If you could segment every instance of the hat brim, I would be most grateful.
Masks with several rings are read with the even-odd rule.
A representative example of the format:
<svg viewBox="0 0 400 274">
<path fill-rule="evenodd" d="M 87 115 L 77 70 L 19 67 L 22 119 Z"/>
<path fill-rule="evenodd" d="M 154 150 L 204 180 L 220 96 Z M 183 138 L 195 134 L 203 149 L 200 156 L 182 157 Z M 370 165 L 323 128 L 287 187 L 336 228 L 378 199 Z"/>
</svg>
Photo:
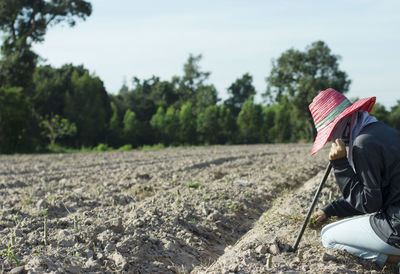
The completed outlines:
<svg viewBox="0 0 400 274">
<path fill-rule="evenodd" d="M 311 154 L 315 154 L 318 151 L 323 148 L 328 141 L 331 135 L 333 130 L 338 122 L 343 118 L 351 114 L 360 109 L 362 111 L 367 111 L 370 113 L 376 101 L 376 97 L 367 97 L 369 98 L 364 98 L 357 101 L 348 107 L 337 116 L 332 122 L 322 129 L 318 131 L 317 135 L 314 142 Z"/>
</svg>

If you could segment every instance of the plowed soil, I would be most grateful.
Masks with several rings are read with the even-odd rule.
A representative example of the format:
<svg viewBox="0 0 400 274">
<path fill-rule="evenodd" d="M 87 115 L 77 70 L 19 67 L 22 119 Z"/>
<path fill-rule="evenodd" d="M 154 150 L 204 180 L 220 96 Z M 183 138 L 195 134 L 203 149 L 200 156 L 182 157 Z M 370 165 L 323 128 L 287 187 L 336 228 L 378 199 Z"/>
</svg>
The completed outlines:
<svg viewBox="0 0 400 274">
<path fill-rule="evenodd" d="M 327 150 L 322 151 L 311 157 L 311 144 L 293 144 L 287 145 L 220 146 L 199 148 L 183 148 L 142 151 L 38 155 L 0 156 L 0 273 L 9 271 L 35 273 L 129 272 L 134 273 L 254 273 L 277 272 L 364 272 L 376 273 L 382 270 L 372 263 L 361 260 L 342 251 L 327 250 L 321 245 L 319 235 L 321 229 L 306 229 L 297 253 L 287 252 L 300 229 L 307 211 L 327 164 Z M 331 174 L 323 191 L 317 208 L 340 195 Z M 387 267 L 383 272 L 392 272 L 395 268 Z"/>
</svg>

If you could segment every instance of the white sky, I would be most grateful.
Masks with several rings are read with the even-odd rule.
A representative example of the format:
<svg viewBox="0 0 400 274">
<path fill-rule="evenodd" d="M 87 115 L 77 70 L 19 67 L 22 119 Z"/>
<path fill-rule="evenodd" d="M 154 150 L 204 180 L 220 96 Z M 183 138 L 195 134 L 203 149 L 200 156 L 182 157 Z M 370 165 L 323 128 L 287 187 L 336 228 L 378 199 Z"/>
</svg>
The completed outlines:
<svg viewBox="0 0 400 274">
<path fill-rule="evenodd" d="M 400 75 L 400 0 L 339 0 L 335 1 L 287 0 L 204 0 L 200 1 L 186 0 L 151 0 L 147 1 L 125 0 L 92 0 L 93 14 L 85 21 L 79 21 L 74 28 L 56 26 L 50 29 L 46 35 L 44 43 L 35 45 L 34 49 L 45 59 L 46 63 L 58 67 L 66 63 L 82 64 L 102 79 L 109 93 L 118 93 L 124 79 L 130 84 L 133 75 L 144 80 L 154 75 L 169 81 L 173 75 L 183 75 L 183 66 L 190 53 L 204 55 L 200 64 L 203 71 L 211 71 L 210 82 L 217 87 L 220 99 L 227 99 L 226 89 L 233 82 L 247 72 L 253 76 L 253 82 L 259 95 L 266 90 L 265 78 L 269 75 L 271 67 L 271 59 L 276 59 L 289 48 L 303 50 L 314 41 L 321 40 L 327 43 L 333 53 L 341 56 L 340 69 L 346 71 L 352 81 L 348 98 L 377 96 L 377 102 L 389 107 L 394 105 L 400 98 L 400 90 L 398 82 Z"/>
</svg>

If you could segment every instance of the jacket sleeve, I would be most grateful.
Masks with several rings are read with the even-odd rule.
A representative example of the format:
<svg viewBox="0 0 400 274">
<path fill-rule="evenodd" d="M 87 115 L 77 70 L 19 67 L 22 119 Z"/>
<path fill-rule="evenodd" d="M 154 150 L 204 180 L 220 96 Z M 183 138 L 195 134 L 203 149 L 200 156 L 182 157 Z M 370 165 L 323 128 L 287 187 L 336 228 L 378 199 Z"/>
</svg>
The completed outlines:
<svg viewBox="0 0 400 274">
<path fill-rule="evenodd" d="M 362 213 L 373 213 L 379 211 L 382 206 L 382 200 L 381 177 L 380 173 L 382 162 L 380 159 L 373 146 L 367 149 L 359 146 L 353 146 L 353 161 L 357 175 L 353 170 L 349 163 L 347 158 L 343 158 L 331 161 L 333 166 L 337 184 L 339 187 L 345 201 L 356 210 Z"/>
<path fill-rule="evenodd" d="M 322 209 L 328 218 L 332 216 L 345 217 L 359 215 L 364 214 L 365 213 L 359 211 L 354 208 L 343 198 L 339 198 L 333 201 L 332 201 L 324 207 Z"/>
</svg>

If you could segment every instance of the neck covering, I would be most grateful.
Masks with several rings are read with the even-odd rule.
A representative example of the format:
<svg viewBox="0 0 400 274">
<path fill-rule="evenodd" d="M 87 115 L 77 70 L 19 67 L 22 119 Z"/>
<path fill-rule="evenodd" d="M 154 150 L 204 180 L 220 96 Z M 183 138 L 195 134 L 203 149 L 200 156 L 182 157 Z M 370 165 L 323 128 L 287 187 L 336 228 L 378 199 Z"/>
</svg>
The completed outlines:
<svg viewBox="0 0 400 274">
<path fill-rule="evenodd" d="M 368 115 L 370 114 L 366 111 L 362 112 L 357 111 L 359 112 L 356 112 L 357 116 L 353 125 L 350 137 L 349 148 L 349 157 L 348 155 L 349 162 L 355 172 L 355 169 L 353 161 L 353 144 L 355 139 L 359 134 L 363 128 L 369 124 L 376 122 L 377 122 L 377 120 L 374 116 Z"/>
<path fill-rule="evenodd" d="M 340 120 L 332 132 L 330 140 L 334 141 L 339 138 L 342 139 L 349 148 L 348 159 L 350 164 L 354 171 L 355 171 L 353 160 L 353 144 L 355 139 L 359 134 L 363 128 L 369 124 L 378 121 L 374 116 L 369 115 L 367 111 L 361 112 L 362 111 L 357 111 L 347 116 Z"/>
</svg>

